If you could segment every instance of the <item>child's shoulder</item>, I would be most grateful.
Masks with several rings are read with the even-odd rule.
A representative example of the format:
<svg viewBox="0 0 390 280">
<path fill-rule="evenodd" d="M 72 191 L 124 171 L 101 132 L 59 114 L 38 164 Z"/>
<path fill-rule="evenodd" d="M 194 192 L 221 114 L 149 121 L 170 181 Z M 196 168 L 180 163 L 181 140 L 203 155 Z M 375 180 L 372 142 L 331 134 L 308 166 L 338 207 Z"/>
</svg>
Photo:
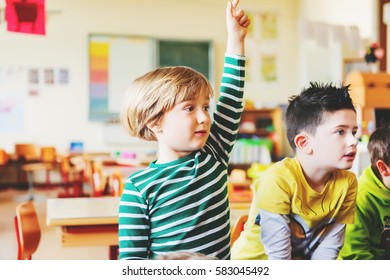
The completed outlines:
<svg viewBox="0 0 390 280">
<path fill-rule="evenodd" d="M 289 157 L 286 157 L 278 161 L 273 164 L 268 168 L 270 172 L 296 172 L 300 167 L 298 160 L 294 157 L 293 158 Z"/>
<path fill-rule="evenodd" d="M 294 158 L 287 157 L 277 162 L 276 162 L 269 166 L 263 176 L 263 177 L 268 179 L 271 180 L 291 180 L 294 176 L 294 174 L 298 174 L 299 172 L 300 167 L 298 161 Z"/>
</svg>

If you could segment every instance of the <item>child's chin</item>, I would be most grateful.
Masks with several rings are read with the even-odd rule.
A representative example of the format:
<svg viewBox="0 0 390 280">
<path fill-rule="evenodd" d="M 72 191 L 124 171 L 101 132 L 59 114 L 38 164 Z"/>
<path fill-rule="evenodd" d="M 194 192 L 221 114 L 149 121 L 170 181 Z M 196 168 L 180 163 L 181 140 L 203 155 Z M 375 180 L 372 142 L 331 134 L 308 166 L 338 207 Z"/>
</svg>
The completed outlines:
<svg viewBox="0 0 390 280">
<path fill-rule="evenodd" d="M 344 170 L 348 170 L 352 168 L 353 166 L 352 162 L 351 164 L 345 164 L 338 169 Z"/>
</svg>

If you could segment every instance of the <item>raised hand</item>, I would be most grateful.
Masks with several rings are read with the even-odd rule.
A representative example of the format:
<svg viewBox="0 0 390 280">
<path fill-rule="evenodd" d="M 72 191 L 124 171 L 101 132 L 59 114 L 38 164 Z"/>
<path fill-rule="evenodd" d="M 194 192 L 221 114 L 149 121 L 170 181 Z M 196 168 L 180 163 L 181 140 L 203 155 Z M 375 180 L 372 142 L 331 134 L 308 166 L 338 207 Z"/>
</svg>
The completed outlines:
<svg viewBox="0 0 390 280">
<path fill-rule="evenodd" d="M 244 40 L 247 34 L 248 27 L 250 24 L 250 20 L 243 10 L 237 9 L 238 3 L 239 5 L 239 0 L 229 0 L 227 5 L 226 12 L 226 22 L 228 33 L 228 37 L 227 52 L 230 53 L 240 55 L 244 55 L 245 50 L 244 45 Z"/>
</svg>

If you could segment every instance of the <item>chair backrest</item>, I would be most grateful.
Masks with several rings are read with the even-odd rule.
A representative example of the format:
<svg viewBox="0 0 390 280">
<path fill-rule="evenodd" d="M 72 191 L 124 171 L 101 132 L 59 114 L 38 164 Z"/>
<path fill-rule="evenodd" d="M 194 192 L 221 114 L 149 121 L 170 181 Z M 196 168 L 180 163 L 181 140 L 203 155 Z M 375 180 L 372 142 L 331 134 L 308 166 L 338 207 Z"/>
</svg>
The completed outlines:
<svg viewBox="0 0 390 280">
<path fill-rule="evenodd" d="M 69 157 L 65 156 L 61 156 L 60 159 L 60 175 L 63 177 L 67 177 L 69 175 L 70 169 L 70 162 Z"/>
<path fill-rule="evenodd" d="M 231 246 L 237 240 L 241 233 L 244 229 L 244 226 L 248 219 L 248 215 L 246 214 L 241 216 L 240 216 L 232 228 L 231 233 Z"/>
<path fill-rule="evenodd" d="M 107 179 L 104 175 L 101 169 L 101 166 L 99 165 L 94 164 L 93 168 L 92 179 L 93 182 L 92 183 L 93 188 L 92 192 L 92 196 L 102 196 L 104 193 L 106 189 L 107 183 Z"/>
<path fill-rule="evenodd" d="M 40 151 L 41 161 L 43 162 L 47 162 L 52 163 L 56 162 L 57 158 L 56 148 L 52 146 L 43 146 L 45 147 L 41 147 Z"/>
<path fill-rule="evenodd" d="M 32 254 L 34 254 L 38 248 L 40 242 L 41 236 L 41 231 L 38 219 L 34 205 L 32 201 L 28 201 L 20 204 L 16 207 L 15 228 L 18 244 L 18 260 L 32 260 Z"/>
<path fill-rule="evenodd" d="M 5 165 L 6 165 L 9 159 L 9 155 L 8 154 L 4 149 L 0 149 L 0 166 Z"/>
<path fill-rule="evenodd" d="M 15 153 L 17 160 L 23 159 L 24 160 L 37 159 L 39 158 L 39 154 L 37 145 L 33 144 L 15 144 Z"/>
<path fill-rule="evenodd" d="M 112 191 L 112 195 L 115 196 L 121 196 L 124 188 L 124 185 L 122 175 L 119 171 L 115 171 L 110 175 L 109 180 L 109 184 L 110 188 Z"/>
<path fill-rule="evenodd" d="M 84 160 L 82 156 L 61 156 L 60 158 L 59 156 L 60 173 L 62 177 L 76 176 L 78 181 L 80 176 L 81 172 L 83 172 L 85 168 Z"/>
</svg>

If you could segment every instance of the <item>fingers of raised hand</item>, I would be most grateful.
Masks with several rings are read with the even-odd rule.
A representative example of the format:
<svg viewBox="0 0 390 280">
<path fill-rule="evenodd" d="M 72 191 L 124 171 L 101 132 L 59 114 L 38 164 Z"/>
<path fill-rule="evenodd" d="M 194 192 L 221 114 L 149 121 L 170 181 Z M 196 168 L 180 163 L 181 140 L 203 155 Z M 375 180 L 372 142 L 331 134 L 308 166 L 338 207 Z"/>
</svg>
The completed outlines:
<svg viewBox="0 0 390 280">
<path fill-rule="evenodd" d="M 245 15 L 239 20 L 239 24 L 244 27 L 248 27 L 250 23 L 250 20 L 247 15 Z"/>
<path fill-rule="evenodd" d="M 250 22 L 250 20 L 246 14 L 245 14 L 243 10 L 238 10 L 237 12 L 236 10 L 235 17 L 236 19 L 241 26 L 245 27 L 249 26 Z"/>
</svg>

